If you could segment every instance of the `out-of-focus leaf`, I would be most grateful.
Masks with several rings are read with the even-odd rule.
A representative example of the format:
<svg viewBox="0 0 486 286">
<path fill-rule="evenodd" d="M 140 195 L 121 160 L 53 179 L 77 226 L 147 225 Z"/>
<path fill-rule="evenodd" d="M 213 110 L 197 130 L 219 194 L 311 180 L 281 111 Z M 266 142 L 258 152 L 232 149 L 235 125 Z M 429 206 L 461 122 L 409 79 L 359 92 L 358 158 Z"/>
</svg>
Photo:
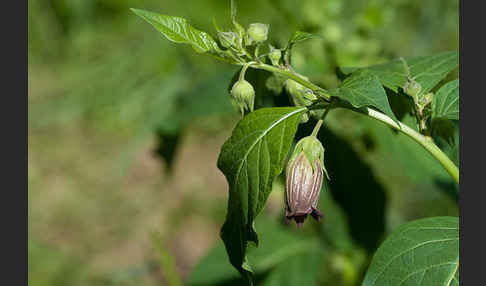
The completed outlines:
<svg viewBox="0 0 486 286">
<path fill-rule="evenodd" d="M 349 251 L 353 246 L 354 242 L 365 249 L 370 253 L 379 245 L 379 241 L 385 232 L 385 208 L 387 201 L 385 189 L 374 173 L 372 167 L 353 148 L 349 142 L 325 126 L 319 132 L 318 137 L 328 152 L 326 152 L 325 164 L 329 174 L 330 181 L 326 183 L 326 194 L 322 194 L 321 210 L 324 214 L 324 222 L 323 229 L 331 243 L 341 251 Z M 332 223 L 337 223 L 337 229 L 333 229 Z M 329 216 L 326 215 L 328 207 L 330 211 Z M 333 201 L 324 201 L 331 197 Z"/>
<path fill-rule="evenodd" d="M 282 172 L 284 160 L 289 150 L 301 116 L 307 109 L 300 107 L 287 107 L 285 108 L 262 108 L 245 116 L 237 125 L 233 131 L 232 136 L 223 144 L 218 161 L 218 168 L 225 174 L 229 187 L 228 211 L 225 222 L 221 230 L 221 236 L 225 244 L 231 262 L 245 277 L 252 271 L 246 257 L 247 246 L 250 241 L 258 245 L 258 239 L 254 227 L 254 220 L 263 208 L 270 192 L 273 179 Z"/>
<path fill-rule="evenodd" d="M 275 74 L 267 78 L 265 85 L 267 87 L 266 88 L 270 90 L 276 95 L 277 95 L 281 94 L 283 89 L 284 83 L 286 79 L 281 77 L 281 76 Z"/>
<path fill-rule="evenodd" d="M 457 217 L 433 217 L 414 221 L 401 226 L 392 233 L 379 248 L 373 258 L 363 283 L 364 286 L 381 285 L 459 285 L 459 226 Z"/>
<path fill-rule="evenodd" d="M 190 44 L 198 53 L 215 52 L 219 51 L 218 43 L 208 34 L 198 30 L 189 25 L 184 18 L 159 14 L 143 10 L 131 8 L 131 10 L 136 14 L 152 25 L 169 40 L 178 43 L 183 43 Z"/>
<path fill-rule="evenodd" d="M 368 70 L 377 76 L 383 85 L 397 93 L 399 88 L 403 88 L 408 75 L 421 85 L 421 91 L 419 95 L 427 93 L 443 79 L 454 69 L 458 66 L 458 51 L 453 51 L 451 52 L 445 52 L 430 56 L 410 58 L 405 60 L 409 68 L 410 74 L 408 74 L 402 61 L 398 59 L 385 64 L 378 65 L 360 68 L 352 67 L 346 67 L 340 68 L 341 72 L 345 74 L 351 74 L 358 70 Z"/>
<path fill-rule="evenodd" d="M 350 77 L 345 79 L 341 85 L 337 88 L 330 90 L 329 93 L 332 96 L 337 97 L 348 102 L 356 108 L 371 106 L 376 108 L 392 118 L 396 121 L 397 120 L 390 106 L 384 89 L 377 76 L 366 72 L 362 73 L 359 72 L 354 74 Z"/>
<path fill-rule="evenodd" d="M 456 120 L 459 120 L 459 80 L 455 80 L 446 84 L 440 88 L 438 92 L 434 95 L 432 103 L 432 114 L 433 118 L 444 118 Z"/>
<path fill-rule="evenodd" d="M 318 274 L 323 267 L 324 253 L 321 249 L 320 251 L 307 252 L 288 257 L 285 261 L 272 270 L 266 279 L 260 284 L 264 286 L 277 286 L 310 285 L 308 286 L 318 285 Z"/>
<path fill-rule="evenodd" d="M 319 244 L 316 237 L 311 238 L 290 232 L 288 227 L 282 226 L 274 221 L 264 220 L 258 221 L 261 228 L 265 230 L 261 234 L 259 247 L 253 247 L 248 249 L 248 255 L 252 263 L 253 270 L 256 275 L 260 275 L 276 267 L 279 268 L 281 264 L 286 264 L 288 260 L 295 256 L 304 255 L 307 253 L 315 253 L 319 251 Z M 231 282 L 239 279 L 239 274 L 227 261 L 224 245 L 220 243 L 204 256 L 199 262 L 190 274 L 187 280 L 187 284 L 192 286 L 215 285 L 232 285 Z"/>
</svg>

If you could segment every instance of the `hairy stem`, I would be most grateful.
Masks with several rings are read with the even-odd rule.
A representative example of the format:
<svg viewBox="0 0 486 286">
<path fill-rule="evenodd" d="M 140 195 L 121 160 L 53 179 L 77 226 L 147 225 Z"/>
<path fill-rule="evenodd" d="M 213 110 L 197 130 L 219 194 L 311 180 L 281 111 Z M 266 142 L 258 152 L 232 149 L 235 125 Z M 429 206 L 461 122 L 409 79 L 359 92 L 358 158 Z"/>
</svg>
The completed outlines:
<svg viewBox="0 0 486 286">
<path fill-rule="evenodd" d="M 312 91 L 317 93 L 327 100 L 330 100 L 330 96 L 326 94 L 326 90 L 306 80 L 298 74 L 289 70 L 269 65 L 261 63 L 255 63 L 257 64 L 252 64 L 251 67 L 265 70 L 283 75 L 290 79 L 291 79 L 312 90 Z"/>
<path fill-rule="evenodd" d="M 459 184 L 459 169 L 448 157 L 442 150 L 436 146 L 430 137 L 427 137 L 419 133 L 402 123 L 397 123 L 392 119 L 386 115 L 378 111 L 368 108 L 364 110 L 350 109 L 371 117 L 390 126 L 395 129 L 403 133 L 424 147 L 444 168 L 455 181 L 455 182 Z M 306 80 L 296 73 L 284 68 L 276 67 L 261 63 L 250 64 L 251 67 L 261 69 L 280 74 L 299 83 L 317 93 L 325 100 L 330 101 L 331 97 L 326 92 L 326 90 Z"/>
</svg>

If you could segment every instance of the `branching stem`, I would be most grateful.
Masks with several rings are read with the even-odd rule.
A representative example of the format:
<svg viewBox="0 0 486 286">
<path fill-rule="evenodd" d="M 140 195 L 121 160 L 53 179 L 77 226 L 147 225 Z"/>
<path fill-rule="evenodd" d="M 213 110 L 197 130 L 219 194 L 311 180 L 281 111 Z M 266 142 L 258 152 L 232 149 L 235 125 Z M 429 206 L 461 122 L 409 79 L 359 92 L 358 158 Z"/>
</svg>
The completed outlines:
<svg viewBox="0 0 486 286">
<path fill-rule="evenodd" d="M 363 109 L 350 109 L 363 114 L 382 122 L 403 133 L 418 143 L 428 151 L 444 168 L 455 181 L 455 182 L 459 184 L 459 168 L 451 161 L 447 155 L 440 150 L 430 137 L 425 136 L 419 133 L 402 123 L 397 123 L 392 119 L 386 115 L 380 112 L 370 108 Z M 298 74 L 286 68 L 276 67 L 261 63 L 251 63 L 250 66 L 254 68 L 266 70 L 270 72 L 277 73 L 295 81 L 317 93 L 320 97 L 326 101 L 331 101 L 331 97 L 326 90 L 308 81 Z M 316 135 L 321 123 L 319 121 L 314 130 L 315 131 L 317 127 Z"/>
</svg>

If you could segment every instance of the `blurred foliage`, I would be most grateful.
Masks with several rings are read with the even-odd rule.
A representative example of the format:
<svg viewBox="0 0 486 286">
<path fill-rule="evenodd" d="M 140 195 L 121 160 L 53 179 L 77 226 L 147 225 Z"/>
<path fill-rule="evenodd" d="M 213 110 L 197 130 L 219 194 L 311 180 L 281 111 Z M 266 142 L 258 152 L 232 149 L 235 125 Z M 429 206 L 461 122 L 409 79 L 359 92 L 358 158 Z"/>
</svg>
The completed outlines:
<svg viewBox="0 0 486 286">
<path fill-rule="evenodd" d="M 169 42 L 128 10 L 133 7 L 187 18 L 193 26 L 213 34 L 212 19 L 216 19 L 221 27 L 229 27 L 229 1 L 81 0 L 28 0 L 29 112 L 29 284 L 37 285 L 177 285 L 180 277 L 190 285 L 223 285 L 240 279 L 226 257 L 217 233 L 224 219 L 227 186 L 215 167 L 218 151 L 239 117 L 229 100 L 228 87 L 238 69 Z M 331 179 L 321 196 L 320 208 L 326 215 L 323 223 L 307 223 L 301 231 L 283 224 L 283 184 L 276 183 L 266 208 L 255 228 L 261 229 L 262 243 L 251 255 L 261 285 L 295 285 L 293 278 L 305 276 L 314 285 L 358 285 L 374 251 L 388 233 L 404 222 L 421 217 L 458 214 L 457 199 L 452 190 L 457 187 L 437 162 L 415 142 L 364 116 L 339 109 L 330 113 L 320 134 L 326 153 L 326 163 Z M 382 63 L 395 58 L 419 56 L 458 49 L 458 0 L 359 1 L 281 0 L 238 2 L 238 21 L 246 26 L 253 22 L 270 23 L 270 43 L 282 48 L 295 30 L 321 35 L 324 39 L 311 39 L 293 48 L 292 64 L 296 70 L 326 88 L 335 87 L 339 81 L 336 71 L 339 66 L 363 66 Z M 277 90 L 277 95 L 266 80 L 267 72 L 249 74 L 252 82 L 258 81 L 256 107 L 288 105 L 288 94 Z M 454 144 L 437 137 L 438 145 L 458 163 L 458 127 L 454 124 Z M 313 123 L 312 119 L 300 129 L 298 136 L 304 136 Z M 163 239 L 149 239 L 152 232 L 163 233 Z M 409 123 L 413 119 L 404 113 L 398 117 Z"/>
</svg>

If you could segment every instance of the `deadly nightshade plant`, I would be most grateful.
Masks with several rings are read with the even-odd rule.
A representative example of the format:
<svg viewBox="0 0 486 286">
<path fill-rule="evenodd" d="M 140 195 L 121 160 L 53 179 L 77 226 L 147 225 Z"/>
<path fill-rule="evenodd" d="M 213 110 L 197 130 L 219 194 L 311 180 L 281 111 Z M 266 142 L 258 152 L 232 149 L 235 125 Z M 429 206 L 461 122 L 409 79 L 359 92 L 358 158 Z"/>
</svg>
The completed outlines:
<svg viewBox="0 0 486 286">
<path fill-rule="evenodd" d="M 135 9 L 131 10 L 155 27 L 163 35 L 172 42 L 190 44 L 197 53 L 204 53 L 224 62 L 242 67 L 238 81 L 232 86 L 231 96 L 243 116 L 234 129 L 232 135 L 222 146 L 217 165 L 226 177 L 229 187 L 228 209 L 225 221 L 221 229 L 221 236 L 231 263 L 251 286 L 253 270 L 247 257 L 247 249 L 250 242 L 258 247 L 258 236 L 255 229 L 255 219 L 262 210 L 272 189 L 272 182 L 284 171 L 285 161 L 300 123 L 307 122 L 312 117 L 317 120 L 313 134 L 300 140 L 297 144 L 287 164 L 285 200 L 282 204 L 287 220 L 294 219 L 300 227 L 309 214 L 318 220 L 323 216 L 317 208 L 326 170 L 324 166 L 324 148 L 316 135 L 326 115 L 335 108 L 343 108 L 372 118 L 387 125 L 417 142 L 436 159 L 459 185 L 459 169 L 435 143 L 430 134 L 439 134 L 445 137 L 450 136 L 440 126 L 450 126 L 452 120 L 459 121 L 459 98 L 458 79 L 447 83 L 435 92 L 431 92 L 458 64 L 458 52 L 446 52 L 431 56 L 394 60 L 386 64 L 360 68 L 341 68 L 344 79 L 337 87 L 325 89 L 294 70 L 291 64 L 292 47 L 301 41 L 323 38 L 319 35 L 298 31 L 293 34 L 285 46 L 278 48 L 268 45 L 269 53 L 260 55 L 260 51 L 269 37 L 269 25 L 260 23 L 252 24 L 245 30 L 236 19 L 236 4 L 231 0 L 231 20 L 233 27 L 224 31 L 214 22 L 219 42 L 208 33 L 198 30 L 187 23 L 186 19 Z M 405 225 L 399 234 L 391 236 L 378 250 L 366 275 L 363 285 L 396 285 L 418 273 L 424 273 L 422 278 L 434 285 L 453 285 L 458 279 L 458 218 L 433 218 Z M 254 98 L 261 96 L 244 77 L 247 68 L 264 70 L 283 80 L 277 80 L 272 84 L 281 84 L 275 90 L 285 89 L 293 106 L 254 109 Z M 399 121 L 389 103 L 385 88 L 391 93 L 411 99 L 417 126 L 409 126 Z M 426 270 L 435 265 L 444 265 L 444 270 L 432 277 L 425 276 Z M 410 257 L 418 258 L 423 256 L 427 263 L 419 264 L 409 261 Z M 444 236 L 449 242 L 431 250 L 435 241 L 441 241 Z M 393 262 L 394 267 L 403 271 L 393 272 L 385 267 Z M 407 254 L 407 249 L 415 249 L 413 255 L 403 256 Z M 420 228 L 426 229 L 427 233 L 415 232 Z M 394 262 L 389 260 L 393 257 L 402 257 Z M 398 253 L 393 246 L 399 244 Z M 428 245 L 419 249 L 416 245 Z"/>
</svg>

